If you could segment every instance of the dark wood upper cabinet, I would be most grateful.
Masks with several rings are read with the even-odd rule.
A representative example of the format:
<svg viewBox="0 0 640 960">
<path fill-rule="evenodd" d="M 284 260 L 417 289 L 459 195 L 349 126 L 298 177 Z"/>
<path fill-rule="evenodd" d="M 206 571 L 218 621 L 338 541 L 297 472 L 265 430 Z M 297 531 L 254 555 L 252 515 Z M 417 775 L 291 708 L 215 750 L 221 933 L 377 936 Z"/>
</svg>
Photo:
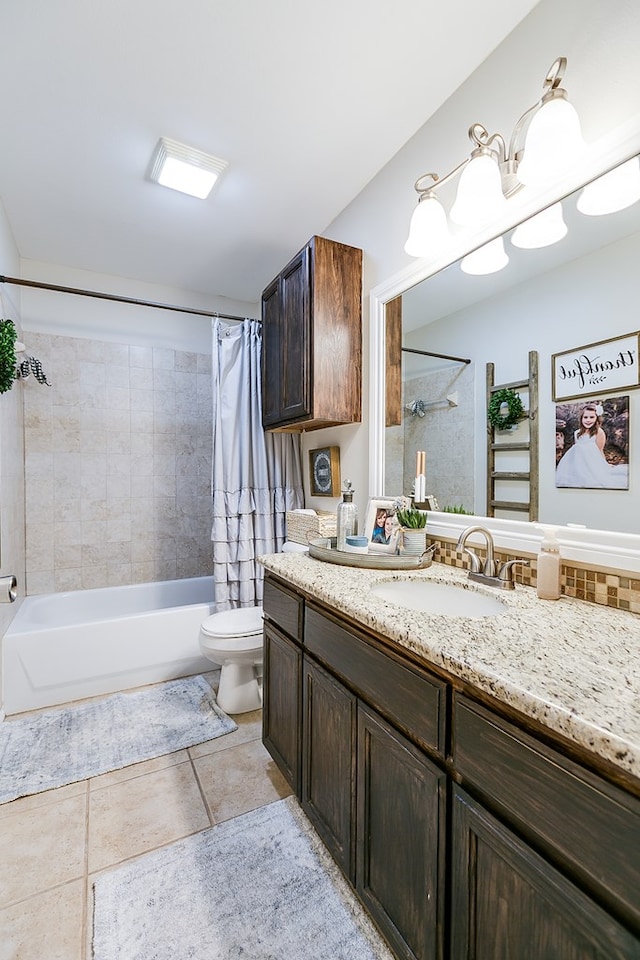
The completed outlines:
<svg viewBox="0 0 640 960">
<path fill-rule="evenodd" d="M 361 421 L 362 339 L 362 250 L 316 236 L 301 250 L 265 289 L 262 296 L 263 343 L 262 359 L 263 424 L 266 429 L 307 430 Z"/>
</svg>

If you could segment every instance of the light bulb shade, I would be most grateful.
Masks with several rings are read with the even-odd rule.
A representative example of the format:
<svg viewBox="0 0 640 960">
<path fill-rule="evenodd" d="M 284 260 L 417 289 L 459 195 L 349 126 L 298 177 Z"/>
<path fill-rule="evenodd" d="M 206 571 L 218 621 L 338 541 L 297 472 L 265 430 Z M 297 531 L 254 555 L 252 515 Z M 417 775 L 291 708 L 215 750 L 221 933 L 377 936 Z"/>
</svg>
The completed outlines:
<svg viewBox="0 0 640 960">
<path fill-rule="evenodd" d="M 500 172 L 497 161 L 493 155 L 482 154 L 471 159 L 462 172 L 459 183 L 455 202 L 450 212 L 451 221 L 463 226 L 481 226 L 490 222 L 503 211 L 506 205 L 506 200 L 503 194 Z"/>
<path fill-rule="evenodd" d="M 525 249 L 536 249 L 551 245 L 559 241 L 567 234 L 568 230 L 563 218 L 562 203 L 556 203 L 532 217 L 517 227 L 511 239 L 514 246 Z"/>
<path fill-rule="evenodd" d="M 522 184 L 532 186 L 543 185 L 557 177 L 569 169 L 585 150 L 585 145 L 582 137 L 579 118 L 575 108 L 562 96 L 557 96 L 542 105 L 530 122 L 525 141 L 523 157 L 517 169 L 517 177 Z"/>
<path fill-rule="evenodd" d="M 626 208 L 640 199 L 640 163 L 638 157 L 634 157 L 586 186 L 581 193 L 577 203 L 577 210 L 585 215 L 594 216 L 612 213 Z"/>
<path fill-rule="evenodd" d="M 434 195 L 426 194 L 419 202 L 411 217 L 409 233 L 404 249 L 407 254 L 416 257 L 425 257 L 432 253 L 449 240 L 450 236 L 447 224 L 445 211 L 440 203 Z"/>
<path fill-rule="evenodd" d="M 481 247 L 464 258 L 461 263 L 461 271 L 471 275 L 484 275 L 497 272 L 502 269 L 508 264 L 509 260 L 504 248 L 503 239 L 499 237 Z"/>
</svg>

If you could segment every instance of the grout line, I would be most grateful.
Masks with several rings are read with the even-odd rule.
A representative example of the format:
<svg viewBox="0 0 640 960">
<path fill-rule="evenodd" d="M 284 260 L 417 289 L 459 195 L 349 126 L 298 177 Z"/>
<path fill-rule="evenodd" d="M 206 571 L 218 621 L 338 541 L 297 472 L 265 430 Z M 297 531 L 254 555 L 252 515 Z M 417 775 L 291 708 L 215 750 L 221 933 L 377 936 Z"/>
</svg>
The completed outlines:
<svg viewBox="0 0 640 960">
<path fill-rule="evenodd" d="M 195 760 L 189 755 L 189 761 L 191 764 L 192 770 L 209 820 L 210 826 L 215 825 L 217 821 L 215 820 L 208 802 L 199 776 L 195 764 Z"/>
<path fill-rule="evenodd" d="M 81 956 L 90 956 L 88 952 L 89 921 L 88 912 L 88 903 L 89 899 L 88 892 L 88 875 L 90 832 L 90 806 L 91 802 L 90 779 L 86 779 L 85 841 L 84 864 L 82 902 L 81 941 Z"/>
</svg>

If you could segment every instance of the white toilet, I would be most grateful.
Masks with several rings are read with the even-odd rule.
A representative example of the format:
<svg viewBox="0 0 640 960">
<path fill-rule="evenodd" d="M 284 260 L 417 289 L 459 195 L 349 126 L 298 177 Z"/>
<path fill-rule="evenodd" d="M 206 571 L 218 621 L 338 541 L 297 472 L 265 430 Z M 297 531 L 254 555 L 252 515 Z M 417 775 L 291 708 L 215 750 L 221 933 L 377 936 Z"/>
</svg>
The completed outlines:
<svg viewBox="0 0 640 960">
<path fill-rule="evenodd" d="M 199 642 L 203 656 L 221 667 L 217 700 L 221 709 L 227 714 L 238 714 L 259 709 L 262 705 L 263 621 L 262 605 L 221 611 L 210 616 L 201 624 Z M 286 541 L 281 552 L 306 552 L 307 548 L 302 545 Z"/>
</svg>

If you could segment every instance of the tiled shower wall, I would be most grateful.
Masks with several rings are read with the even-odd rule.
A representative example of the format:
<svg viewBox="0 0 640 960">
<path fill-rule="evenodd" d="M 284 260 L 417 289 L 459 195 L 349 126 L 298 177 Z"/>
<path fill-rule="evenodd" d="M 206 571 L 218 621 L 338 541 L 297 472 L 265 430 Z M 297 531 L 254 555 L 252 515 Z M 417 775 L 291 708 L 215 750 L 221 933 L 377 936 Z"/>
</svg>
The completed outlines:
<svg viewBox="0 0 640 960">
<path fill-rule="evenodd" d="M 32 594 L 162 580 L 211 574 L 211 356 L 159 347 L 140 346 L 37 333 L 24 333 L 28 353 L 40 359 L 51 386 L 37 384 L 32 376 L 20 386 L 24 393 L 26 492 L 27 593 Z"/>
</svg>

